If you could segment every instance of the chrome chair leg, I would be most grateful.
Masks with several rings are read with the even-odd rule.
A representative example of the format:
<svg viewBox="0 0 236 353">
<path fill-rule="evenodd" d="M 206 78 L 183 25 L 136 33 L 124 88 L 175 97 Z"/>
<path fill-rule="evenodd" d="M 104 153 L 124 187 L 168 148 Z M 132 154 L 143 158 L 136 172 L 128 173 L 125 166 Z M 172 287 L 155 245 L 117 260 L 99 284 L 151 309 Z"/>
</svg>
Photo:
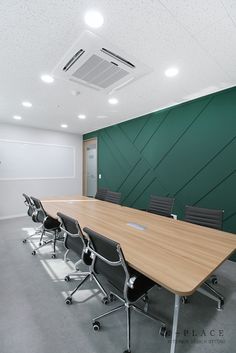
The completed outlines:
<svg viewBox="0 0 236 353">
<path fill-rule="evenodd" d="M 69 249 L 67 249 L 64 255 L 64 262 L 68 262 L 69 260 L 69 258 L 67 256 L 69 252 Z"/>
<path fill-rule="evenodd" d="M 92 276 L 92 280 L 93 278 L 94 280 L 101 291 L 104 295 L 103 302 L 106 303 L 104 299 L 104 298 L 107 299 L 108 302 L 108 295 L 106 291 L 99 280 L 98 279 L 94 274 L 90 275 Z"/>
<path fill-rule="evenodd" d="M 127 333 L 127 351 L 126 349 L 125 353 L 129 353 L 131 352 L 130 347 L 131 335 L 130 320 L 131 308 L 129 304 L 128 303 L 125 307 L 126 311 L 126 317 Z"/>
<path fill-rule="evenodd" d="M 100 315 L 96 317 L 92 320 L 94 324 L 97 320 L 98 320 L 105 317 L 110 315 L 119 310 L 124 309 L 124 305 L 123 304 L 119 306 L 108 311 L 107 312 Z"/>
<path fill-rule="evenodd" d="M 224 303 L 224 299 L 223 295 L 222 295 L 208 284 L 209 283 L 204 282 L 202 286 L 196 290 L 198 291 L 198 292 L 204 295 L 217 302 L 217 310 L 222 310 Z"/>
<path fill-rule="evenodd" d="M 69 305 L 72 304 L 72 297 L 77 290 L 90 278 L 90 272 L 89 274 L 82 279 L 82 280 L 77 286 L 69 295 L 65 300 L 65 303 Z"/>
<path fill-rule="evenodd" d="M 131 352 L 130 348 L 131 342 L 131 327 L 130 323 L 131 313 L 131 309 L 133 309 L 137 312 L 142 314 L 147 317 L 152 319 L 152 320 L 160 322 L 162 326 L 161 325 L 160 334 L 165 337 L 166 337 L 167 333 L 166 325 L 162 320 L 157 317 L 155 317 L 141 309 L 136 306 L 137 305 L 126 303 L 124 303 L 112 309 L 111 310 L 100 315 L 96 317 L 92 320 L 93 324 L 93 329 L 97 332 L 100 328 L 100 323 L 98 320 L 105 317 L 110 315 L 119 310 L 124 309 L 125 309 L 126 313 L 126 317 L 127 331 L 126 330 L 127 336 L 127 348 L 124 353 L 129 353 Z"/>
<path fill-rule="evenodd" d="M 164 327 L 165 325 L 164 321 L 163 321 L 159 318 L 154 316 L 149 313 L 148 313 L 136 306 L 137 305 L 132 304 L 131 307 L 137 312 L 143 315 L 148 318 L 152 319 L 153 321 L 160 322 Z"/>
</svg>

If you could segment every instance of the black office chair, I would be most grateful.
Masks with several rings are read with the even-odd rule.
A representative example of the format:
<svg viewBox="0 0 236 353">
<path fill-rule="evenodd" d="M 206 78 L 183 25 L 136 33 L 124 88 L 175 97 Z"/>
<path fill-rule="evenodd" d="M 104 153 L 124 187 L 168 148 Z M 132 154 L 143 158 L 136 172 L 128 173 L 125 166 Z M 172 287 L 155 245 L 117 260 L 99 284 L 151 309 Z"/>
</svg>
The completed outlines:
<svg viewBox="0 0 236 353">
<path fill-rule="evenodd" d="M 22 195 L 24 198 L 24 204 L 25 204 L 27 208 L 27 212 L 28 216 L 32 217 L 32 215 L 34 211 L 34 206 L 32 201 L 28 195 L 24 193 Z"/>
<path fill-rule="evenodd" d="M 107 193 L 109 189 L 107 188 L 100 188 L 99 190 L 98 188 L 97 194 L 96 192 L 95 199 L 96 199 L 104 201 Z"/>
<path fill-rule="evenodd" d="M 190 206 L 186 206 L 185 209 L 185 215 L 184 219 L 187 223 L 188 222 L 208 227 L 220 230 L 222 230 L 223 224 L 223 215 L 224 211 L 222 210 L 209 209 Z"/>
<path fill-rule="evenodd" d="M 51 243 L 53 244 L 53 249 L 52 258 L 56 258 L 56 244 L 57 240 L 60 240 L 64 238 L 60 236 L 60 222 L 56 219 L 48 215 L 44 209 L 42 204 L 40 200 L 36 198 L 31 196 L 31 199 L 34 204 L 37 213 L 35 216 L 41 223 L 42 221 L 42 232 L 39 244 L 39 246 L 32 251 L 32 255 L 36 255 L 36 251 L 41 248 Z M 46 232 L 52 234 L 53 238 L 42 242 L 43 237 Z"/>
<path fill-rule="evenodd" d="M 202 208 L 191 206 L 185 206 L 185 212 L 184 221 L 195 224 L 215 229 L 222 230 L 223 224 L 223 212 L 225 211 L 221 210 Z M 210 286 L 208 282 L 204 282 L 202 286 L 198 291 L 214 300 L 218 302 L 218 309 L 220 310 L 224 303 L 224 297 L 214 289 Z M 218 281 L 216 276 L 212 275 L 210 278 L 211 284 L 217 284 Z M 188 298 L 184 297 L 182 299 L 183 303 L 187 302 Z"/>
<path fill-rule="evenodd" d="M 161 323 L 160 335 L 166 335 L 167 331 L 166 325 L 159 319 L 153 316 L 136 306 L 135 303 L 145 295 L 151 288 L 155 286 L 154 282 L 129 266 L 127 264 L 120 246 L 117 242 L 113 241 L 98 233 L 88 228 L 84 228 L 84 233 L 85 231 L 89 238 L 88 245 L 88 250 L 95 255 L 95 260 L 93 264 L 94 271 L 99 274 L 104 276 L 114 288 L 114 293 L 112 290 L 111 294 L 120 300 L 123 304 L 93 319 L 93 329 L 97 332 L 100 328 L 100 323 L 98 320 L 115 312 L 121 309 L 126 309 L 127 331 L 127 346 L 126 353 L 130 353 L 130 313 L 132 308 L 137 312 L 156 321 L 162 322 Z"/>
<path fill-rule="evenodd" d="M 66 233 L 64 244 L 67 250 L 66 251 L 64 258 L 65 261 L 69 261 L 68 260 L 67 256 L 70 250 L 71 250 L 79 256 L 79 260 L 75 264 L 75 271 L 69 274 L 65 277 L 65 281 L 70 281 L 71 276 L 84 276 L 84 278 L 79 284 L 69 295 L 65 300 L 66 304 L 72 304 L 72 297 L 82 285 L 84 283 L 89 279 L 94 279 L 94 280 L 104 295 L 102 302 L 107 304 L 109 300 L 107 293 L 98 279 L 91 266 L 93 261 L 93 259 L 90 252 L 86 252 L 87 240 L 84 235 L 77 220 L 74 219 L 62 213 L 58 212 L 57 214 L 61 222 L 61 230 Z M 78 268 L 78 266 L 81 262 L 89 267 L 89 272 L 81 272 Z"/>
<path fill-rule="evenodd" d="M 168 217 L 174 217 L 174 215 L 172 213 L 172 211 L 175 199 L 173 198 L 167 197 L 163 197 L 152 195 L 150 197 L 149 207 L 148 205 L 147 212 L 148 212 L 163 216 Z"/>
<path fill-rule="evenodd" d="M 37 212 L 36 212 L 34 204 L 31 199 L 27 194 L 23 193 L 24 201 L 25 206 L 26 204 L 27 209 L 27 213 L 31 218 L 34 222 L 38 223 L 36 216 Z M 41 227 L 38 228 L 34 230 L 36 231 L 30 235 L 22 240 L 23 243 L 26 243 L 26 241 L 37 234 L 39 234 L 41 230 Z"/>
<path fill-rule="evenodd" d="M 107 192 L 104 200 L 108 202 L 114 203 L 116 204 L 120 204 L 121 202 L 121 193 L 109 191 L 109 189 Z"/>
</svg>

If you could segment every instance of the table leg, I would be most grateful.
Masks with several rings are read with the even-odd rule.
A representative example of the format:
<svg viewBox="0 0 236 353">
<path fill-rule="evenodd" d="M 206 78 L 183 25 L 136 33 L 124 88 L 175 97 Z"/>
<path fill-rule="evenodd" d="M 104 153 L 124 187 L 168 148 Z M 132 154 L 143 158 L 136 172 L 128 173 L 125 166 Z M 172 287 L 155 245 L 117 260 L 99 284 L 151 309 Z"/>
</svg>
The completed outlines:
<svg viewBox="0 0 236 353">
<path fill-rule="evenodd" d="M 175 294 L 174 314 L 173 316 L 172 333 L 171 344 L 170 353 L 174 353 L 175 352 L 176 338 L 177 329 L 178 321 L 179 312 L 180 304 L 180 296 Z"/>
</svg>

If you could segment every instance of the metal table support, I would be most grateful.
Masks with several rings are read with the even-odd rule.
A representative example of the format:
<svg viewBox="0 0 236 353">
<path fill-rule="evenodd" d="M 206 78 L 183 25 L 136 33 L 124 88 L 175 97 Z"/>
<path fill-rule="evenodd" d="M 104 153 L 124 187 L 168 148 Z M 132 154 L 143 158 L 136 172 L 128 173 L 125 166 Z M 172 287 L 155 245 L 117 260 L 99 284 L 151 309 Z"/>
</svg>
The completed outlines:
<svg viewBox="0 0 236 353">
<path fill-rule="evenodd" d="M 178 322 L 179 311 L 180 305 L 180 296 L 176 294 L 175 295 L 174 313 L 173 318 L 172 331 L 171 344 L 170 353 L 174 353 L 175 352 L 176 338 Z"/>
</svg>

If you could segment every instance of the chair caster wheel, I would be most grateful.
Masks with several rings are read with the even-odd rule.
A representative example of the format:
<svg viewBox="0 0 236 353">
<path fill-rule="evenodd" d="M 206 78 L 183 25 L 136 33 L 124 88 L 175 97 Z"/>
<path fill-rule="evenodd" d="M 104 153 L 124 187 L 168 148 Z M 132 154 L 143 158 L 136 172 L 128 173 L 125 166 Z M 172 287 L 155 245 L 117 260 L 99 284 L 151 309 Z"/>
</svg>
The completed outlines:
<svg viewBox="0 0 236 353">
<path fill-rule="evenodd" d="M 22 243 L 26 243 L 26 239 L 24 239 L 23 238 Z"/>
<path fill-rule="evenodd" d="M 211 278 L 211 283 L 214 285 L 218 284 L 218 281 L 216 276 L 215 276 Z"/>
<path fill-rule="evenodd" d="M 71 278 L 69 277 L 71 276 L 66 275 L 68 276 L 65 276 L 64 280 L 67 282 L 69 282 Z"/>
<path fill-rule="evenodd" d="M 168 336 L 168 331 L 166 327 L 167 326 L 161 326 L 159 331 L 159 335 L 165 338 Z"/>
<path fill-rule="evenodd" d="M 56 254 L 52 254 L 51 257 L 51 258 L 55 259 L 53 258 L 56 258 Z"/>
<path fill-rule="evenodd" d="M 109 301 L 108 297 L 103 297 L 102 302 L 102 303 L 106 305 L 110 302 Z"/>
<path fill-rule="evenodd" d="M 131 350 L 126 350 L 122 353 L 131 353 Z"/>
<path fill-rule="evenodd" d="M 99 331 L 101 326 L 99 321 L 95 321 L 93 324 L 93 330 L 95 331 Z"/>
<path fill-rule="evenodd" d="M 72 298 L 71 297 L 67 297 L 65 301 L 65 302 L 67 305 L 71 305 L 72 303 Z"/>
<path fill-rule="evenodd" d="M 117 297 L 113 294 L 111 293 L 109 296 L 109 302 L 113 302 L 117 300 Z"/>
<path fill-rule="evenodd" d="M 39 246 L 43 245 L 41 244 L 43 243 L 39 242 Z"/>
<path fill-rule="evenodd" d="M 224 300 L 222 298 L 218 304 L 217 309 L 219 311 L 221 311 L 223 308 L 224 304 Z"/>
<path fill-rule="evenodd" d="M 188 301 L 188 297 L 184 296 L 182 296 L 181 299 L 182 304 L 186 304 L 190 301 Z"/>
<path fill-rule="evenodd" d="M 34 251 L 36 250 L 32 251 L 32 255 L 36 255 L 36 251 Z"/>
</svg>

